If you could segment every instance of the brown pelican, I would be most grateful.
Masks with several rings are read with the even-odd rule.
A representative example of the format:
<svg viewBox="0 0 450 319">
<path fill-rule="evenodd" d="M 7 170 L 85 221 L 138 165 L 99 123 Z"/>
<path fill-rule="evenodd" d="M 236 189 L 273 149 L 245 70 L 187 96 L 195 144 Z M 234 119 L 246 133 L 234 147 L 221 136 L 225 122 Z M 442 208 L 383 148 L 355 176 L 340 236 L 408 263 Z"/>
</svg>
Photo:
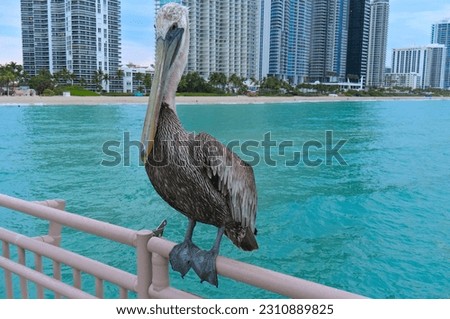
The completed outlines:
<svg viewBox="0 0 450 319">
<path fill-rule="evenodd" d="M 176 90 L 187 62 L 189 44 L 188 11 L 186 7 L 171 2 L 158 11 L 155 25 L 157 38 L 155 75 L 153 81 L 142 136 L 143 148 L 141 154 L 147 174 L 157 193 L 169 204 L 188 218 L 189 222 L 184 241 L 173 248 L 169 257 L 173 269 L 184 276 L 192 267 L 202 281 L 207 281 L 214 285 L 218 285 L 215 261 L 218 254 L 221 238 L 224 233 L 239 248 L 250 251 L 258 248 L 255 236 L 256 232 L 255 224 L 257 200 L 254 176 L 252 168 L 217 140 L 206 133 L 193 134 L 184 130 L 176 114 L 175 99 Z M 207 251 L 202 250 L 192 243 L 192 236 L 196 221 L 216 226 L 218 230 L 215 242 L 211 250 Z"/>
</svg>

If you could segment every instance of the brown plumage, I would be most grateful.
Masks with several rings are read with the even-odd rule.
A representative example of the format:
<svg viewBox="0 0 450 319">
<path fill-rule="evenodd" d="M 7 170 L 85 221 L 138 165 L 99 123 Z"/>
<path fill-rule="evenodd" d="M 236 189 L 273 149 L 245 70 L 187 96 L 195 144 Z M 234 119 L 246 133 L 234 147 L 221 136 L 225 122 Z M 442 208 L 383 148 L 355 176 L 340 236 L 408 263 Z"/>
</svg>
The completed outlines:
<svg viewBox="0 0 450 319">
<path fill-rule="evenodd" d="M 160 9 L 156 18 L 156 67 L 141 140 L 144 146 L 141 155 L 144 162 L 146 171 L 153 186 L 160 196 L 175 209 L 189 218 L 189 224 L 184 241 L 173 248 L 169 257 L 173 269 L 180 272 L 183 277 L 192 267 L 201 279 L 217 286 L 218 282 L 215 263 L 219 250 L 221 238 L 224 233 L 238 247 L 248 251 L 257 249 L 255 221 L 256 217 L 257 199 L 255 181 L 252 167 L 247 164 L 213 137 L 205 133 L 196 134 L 185 131 L 176 115 L 175 98 L 176 89 L 187 62 L 189 44 L 188 15 L 187 8 L 171 2 Z M 192 243 L 192 233 L 197 221 L 218 227 L 218 235 L 211 251 L 203 251 Z"/>
<path fill-rule="evenodd" d="M 176 115 L 168 106 L 163 104 L 159 116 L 153 151 L 148 158 L 145 167 L 150 180 L 158 193 L 167 203 L 190 219 L 218 227 L 225 226 L 225 233 L 237 247 L 247 250 L 253 250 L 258 248 L 254 234 L 256 230 L 255 225 L 257 199 L 253 168 L 243 161 L 235 154 L 214 138 L 206 133 L 194 134 L 184 130 Z"/>
</svg>

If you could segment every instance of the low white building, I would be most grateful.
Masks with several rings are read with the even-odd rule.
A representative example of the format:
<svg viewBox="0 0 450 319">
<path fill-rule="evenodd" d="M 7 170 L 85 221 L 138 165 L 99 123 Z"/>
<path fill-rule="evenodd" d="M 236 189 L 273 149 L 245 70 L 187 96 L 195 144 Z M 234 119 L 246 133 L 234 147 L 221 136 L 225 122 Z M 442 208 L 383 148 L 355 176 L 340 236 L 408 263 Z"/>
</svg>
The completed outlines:
<svg viewBox="0 0 450 319">
<path fill-rule="evenodd" d="M 363 77 L 358 81 L 360 82 L 352 82 L 348 79 L 347 78 L 347 82 L 327 82 L 321 83 L 317 81 L 312 84 L 316 85 L 321 84 L 323 85 L 330 86 L 338 86 L 340 90 L 346 91 L 351 90 L 362 91 L 364 88 L 364 77 Z"/>
<path fill-rule="evenodd" d="M 150 66 L 141 66 L 135 65 L 131 63 L 121 67 L 123 74 L 123 93 L 133 93 L 137 94 L 141 93 L 144 94 L 148 93 L 151 88 L 146 85 L 146 77 L 150 76 L 151 79 L 153 79 L 154 73 L 154 69 Z"/>
<path fill-rule="evenodd" d="M 414 72 L 410 72 L 412 73 L 387 73 L 385 77 L 386 87 L 401 87 L 414 89 L 421 88 L 421 78 L 419 74 Z"/>
</svg>

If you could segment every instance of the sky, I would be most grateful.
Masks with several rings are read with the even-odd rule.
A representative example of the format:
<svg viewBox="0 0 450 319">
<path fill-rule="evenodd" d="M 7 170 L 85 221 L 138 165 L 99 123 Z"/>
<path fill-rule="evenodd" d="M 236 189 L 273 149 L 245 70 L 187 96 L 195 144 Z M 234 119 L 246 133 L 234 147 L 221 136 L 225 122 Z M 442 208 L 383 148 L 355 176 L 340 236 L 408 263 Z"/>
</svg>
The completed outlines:
<svg viewBox="0 0 450 319">
<path fill-rule="evenodd" d="M 415 45 L 425 45 L 431 43 L 431 24 L 450 17 L 450 0 L 390 0 L 390 19 L 388 42 L 387 63 L 389 67 L 393 48 L 400 48 Z M 154 12 L 155 8 L 154 0 L 122 0 L 122 63 L 126 64 L 130 62 L 140 65 L 149 65 L 154 63 Z M 20 0 L 0 0 L 0 65 L 13 61 L 22 64 L 20 5 Z"/>
</svg>

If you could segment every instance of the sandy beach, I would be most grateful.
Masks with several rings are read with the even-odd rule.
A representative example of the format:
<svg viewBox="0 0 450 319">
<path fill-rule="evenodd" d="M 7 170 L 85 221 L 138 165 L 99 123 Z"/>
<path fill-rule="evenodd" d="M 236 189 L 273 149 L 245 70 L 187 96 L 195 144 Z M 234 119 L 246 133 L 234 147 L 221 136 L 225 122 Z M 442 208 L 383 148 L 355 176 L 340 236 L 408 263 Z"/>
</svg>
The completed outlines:
<svg viewBox="0 0 450 319">
<path fill-rule="evenodd" d="M 297 96 L 289 97 L 274 97 L 258 96 L 254 97 L 244 96 L 188 96 L 181 96 L 176 99 L 177 104 L 244 104 L 267 103 L 312 102 L 341 101 L 364 101 L 387 100 L 405 100 L 409 99 L 418 100 L 425 100 L 431 98 L 421 97 L 356 97 L 334 96 L 308 97 Z M 0 105 L 87 105 L 110 104 L 146 104 L 148 101 L 148 97 L 136 97 L 132 96 L 118 97 L 103 96 L 91 97 L 82 97 L 72 96 L 68 97 L 60 96 L 45 97 L 37 96 L 0 96 Z M 450 99 L 450 98 L 433 97 L 433 99 Z"/>
</svg>

